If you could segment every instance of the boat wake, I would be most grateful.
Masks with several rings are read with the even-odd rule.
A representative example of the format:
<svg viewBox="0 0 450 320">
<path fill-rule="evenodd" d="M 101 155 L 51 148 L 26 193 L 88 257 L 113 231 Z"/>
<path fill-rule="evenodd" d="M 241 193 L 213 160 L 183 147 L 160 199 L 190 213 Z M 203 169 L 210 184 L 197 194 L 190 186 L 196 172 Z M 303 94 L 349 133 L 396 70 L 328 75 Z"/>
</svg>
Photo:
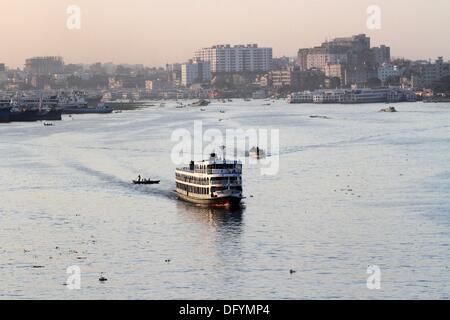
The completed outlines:
<svg viewBox="0 0 450 320">
<path fill-rule="evenodd" d="M 128 181 L 120 178 L 112 174 L 106 173 L 102 171 L 89 167 L 78 162 L 68 161 L 65 164 L 69 167 L 89 176 L 94 177 L 100 180 L 106 184 L 105 189 L 110 189 L 113 187 L 119 188 L 130 191 L 130 190 L 144 194 L 151 195 L 168 199 L 173 199 L 172 190 L 168 189 L 163 189 L 160 187 L 164 187 L 164 182 L 160 185 L 155 186 L 155 185 L 148 186 L 144 185 L 134 185 L 131 179 Z"/>
<path fill-rule="evenodd" d="M 332 142 L 318 144 L 314 144 L 301 146 L 290 147 L 280 151 L 280 155 L 284 155 L 293 154 L 304 151 L 311 150 L 326 148 L 334 148 L 341 147 L 353 144 L 357 144 L 368 143 L 376 144 L 383 135 L 375 135 L 365 136 L 343 140 Z"/>
</svg>

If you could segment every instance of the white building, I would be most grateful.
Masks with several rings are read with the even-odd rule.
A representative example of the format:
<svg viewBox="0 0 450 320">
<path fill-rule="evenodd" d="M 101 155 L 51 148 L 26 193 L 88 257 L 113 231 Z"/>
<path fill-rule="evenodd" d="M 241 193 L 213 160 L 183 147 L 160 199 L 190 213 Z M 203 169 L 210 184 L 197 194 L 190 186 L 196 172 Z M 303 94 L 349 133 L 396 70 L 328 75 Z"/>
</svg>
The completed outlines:
<svg viewBox="0 0 450 320">
<path fill-rule="evenodd" d="M 388 65 L 387 64 L 380 66 L 378 69 L 378 79 L 381 80 L 382 83 L 384 83 L 391 77 L 399 77 L 401 74 L 401 70 L 397 67 L 399 66 L 392 65 Z"/>
<path fill-rule="evenodd" d="M 208 48 L 199 49 L 195 54 L 195 58 L 204 61 L 210 62 L 211 66 L 211 73 L 217 73 L 250 72 L 265 72 L 270 70 L 272 66 L 272 48 L 260 48 L 255 44 L 250 45 L 239 45 L 235 46 L 227 45 L 218 45 Z"/>
<path fill-rule="evenodd" d="M 197 58 L 181 65 L 181 82 L 183 86 L 189 86 L 195 83 L 200 83 L 210 81 L 212 77 L 211 74 L 211 66 L 209 62 L 205 61 L 199 61 Z"/>
</svg>

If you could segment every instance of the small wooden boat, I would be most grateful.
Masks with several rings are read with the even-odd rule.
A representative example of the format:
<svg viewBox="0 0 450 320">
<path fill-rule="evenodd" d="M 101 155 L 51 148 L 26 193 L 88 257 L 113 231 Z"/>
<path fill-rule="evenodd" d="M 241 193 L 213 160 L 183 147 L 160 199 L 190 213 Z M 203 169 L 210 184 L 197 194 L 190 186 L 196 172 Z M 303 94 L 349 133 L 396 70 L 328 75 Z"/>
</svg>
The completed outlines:
<svg viewBox="0 0 450 320">
<path fill-rule="evenodd" d="M 205 107 L 209 105 L 210 103 L 210 101 L 202 99 L 200 100 L 195 102 L 191 104 L 191 106 L 196 107 Z"/>
<path fill-rule="evenodd" d="M 263 159 L 266 157 L 266 154 L 264 150 L 259 148 L 260 147 L 253 147 L 252 150 L 251 148 L 247 154 L 247 156 L 258 160 Z"/>
<path fill-rule="evenodd" d="M 141 180 L 133 180 L 133 184 L 138 185 L 148 185 L 159 184 L 160 182 L 160 180 L 143 179 Z"/>
</svg>

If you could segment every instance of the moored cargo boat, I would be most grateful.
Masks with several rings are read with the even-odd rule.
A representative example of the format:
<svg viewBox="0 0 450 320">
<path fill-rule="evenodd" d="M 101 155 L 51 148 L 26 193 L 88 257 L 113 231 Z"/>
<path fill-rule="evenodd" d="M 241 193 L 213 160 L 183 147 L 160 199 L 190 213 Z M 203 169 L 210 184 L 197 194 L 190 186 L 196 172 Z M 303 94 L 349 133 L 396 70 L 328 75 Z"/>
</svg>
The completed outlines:
<svg viewBox="0 0 450 320">
<path fill-rule="evenodd" d="M 10 122 L 10 117 L 11 103 L 11 99 L 5 96 L 0 96 L 0 123 L 6 123 Z"/>
<path fill-rule="evenodd" d="M 52 121 L 57 121 L 62 120 L 62 109 L 58 107 L 58 100 L 57 96 L 44 96 L 39 96 L 41 97 L 33 96 L 18 97 L 16 101 L 13 101 L 10 116 L 10 122 L 26 122 L 43 121 L 47 120 Z"/>
<path fill-rule="evenodd" d="M 39 116 L 39 109 L 23 108 L 18 108 L 16 107 L 11 109 L 10 120 L 12 122 L 32 122 L 42 120 Z"/>
<path fill-rule="evenodd" d="M 11 108 L 10 107 L 6 107 L 0 106 L 0 123 L 9 123 L 10 121 L 10 112 Z"/>
</svg>

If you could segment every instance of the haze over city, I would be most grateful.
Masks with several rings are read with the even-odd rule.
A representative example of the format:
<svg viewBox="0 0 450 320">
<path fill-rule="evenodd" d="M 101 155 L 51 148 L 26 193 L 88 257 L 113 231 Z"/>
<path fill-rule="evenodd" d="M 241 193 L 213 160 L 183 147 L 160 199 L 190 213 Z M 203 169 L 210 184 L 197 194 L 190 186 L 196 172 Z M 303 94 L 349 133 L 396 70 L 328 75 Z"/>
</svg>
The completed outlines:
<svg viewBox="0 0 450 320">
<path fill-rule="evenodd" d="M 152 0 L 148 1 L 132 0 L 125 1 L 51 0 L 32 1 L 26 0 L 5 0 L 0 3 L 0 10 L 4 13 L 0 23 L 2 39 L 2 61 L 10 67 L 22 67 L 26 58 L 35 55 L 62 55 L 68 63 L 92 63 L 98 61 L 120 63 L 138 63 L 150 66 L 162 66 L 168 63 L 183 61 L 191 57 L 196 49 L 220 43 L 256 43 L 274 48 L 274 56 L 296 56 L 298 48 L 320 45 L 324 40 L 351 34 L 365 33 L 372 38 L 373 45 L 386 43 L 391 45 L 393 56 L 415 59 L 427 59 L 439 56 L 450 57 L 450 43 L 442 40 L 441 31 L 450 30 L 450 21 L 447 17 L 450 7 L 448 0 L 398 0 L 394 1 L 380 0 L 375 3 L 371 0 L 343 0 L 338 2 L 329 0 L 307 1 L 277 0 L 254 0 L 236 1 L 214 0 Z M 382 13 L 381 30 L 369 30 L 366 25 L 368 7 L 374 4 L 380 6 Z M 66 10 L 69 5 L 78 5 L 81 9 L 81 30 L 69 30 L 66 26 L 68 15 Z"/>
</svg>

